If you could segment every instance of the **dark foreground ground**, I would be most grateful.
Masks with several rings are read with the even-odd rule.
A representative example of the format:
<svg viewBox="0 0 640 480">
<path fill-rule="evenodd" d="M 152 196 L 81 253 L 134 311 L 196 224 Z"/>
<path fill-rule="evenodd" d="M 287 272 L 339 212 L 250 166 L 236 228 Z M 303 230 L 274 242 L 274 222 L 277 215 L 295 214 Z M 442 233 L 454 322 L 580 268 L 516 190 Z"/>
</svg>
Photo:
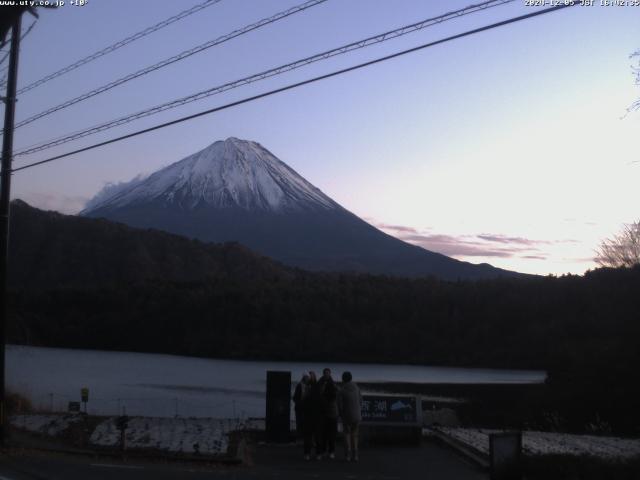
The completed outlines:
<svg viewBox="0 0 640 480">
<path fill-rule="evenodd" d="M 120 480 L 137 479 L 194 479 L 214 478 L 247 479 L 277 478 L 282 480 L 311 478 L 316 479 L 387 480 L 425 478 L 432 480 L 472 480 L 489 479 L 488 475 L 459 455 L 434 443 L 427 442 L 415 447 L 370 447 L 362 450 L 360 463 L 350 463 L 341 459 L 341 455 L 335 460 L 303 461 L 300 447 L 291 445 L 284 446 L 254 445 L 249 447 L 247 453 L 247 465 L 229 466 L 153 461 L 132 459 L 126 460 L 77 455 L 46 453 L 34 450 L 10 450 L 0 455 L 0 480 L 53 480 L 116 479 Z"/>
</svg>

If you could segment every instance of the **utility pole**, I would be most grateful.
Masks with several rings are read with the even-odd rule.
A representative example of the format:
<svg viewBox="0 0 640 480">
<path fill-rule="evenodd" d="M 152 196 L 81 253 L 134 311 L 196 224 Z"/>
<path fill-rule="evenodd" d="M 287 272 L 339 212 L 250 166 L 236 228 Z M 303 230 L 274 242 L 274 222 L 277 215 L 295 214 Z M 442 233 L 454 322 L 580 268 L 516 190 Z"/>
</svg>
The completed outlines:
<svg viewBox="0 0 640 480">
<path fill-rule="evenodd" d="M 7 288 L 10 194 L 13 147 L 14 119 L 15 114 L 16 92 L 21 24 L 21 12 L 12 18 L 12 35 L 9 64 L 6 95 L 4 99 L 5 105 L 4 133 L 3 138 L 0 180 L 0 448 L 5 448 L 8 430 L 6 421 L 7 417 L 5 391 L 5 354 L 7 311 Z"/>
</svg>

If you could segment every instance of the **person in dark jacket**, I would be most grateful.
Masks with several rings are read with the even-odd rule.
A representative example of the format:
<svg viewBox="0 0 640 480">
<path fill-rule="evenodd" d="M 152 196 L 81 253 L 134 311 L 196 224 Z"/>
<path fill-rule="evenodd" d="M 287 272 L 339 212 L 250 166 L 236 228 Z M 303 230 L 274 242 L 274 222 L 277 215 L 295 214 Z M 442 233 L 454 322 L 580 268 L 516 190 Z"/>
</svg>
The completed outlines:
<svg viewBox="0 0 640 480">
<path fill-rule="evenodd" d="M 313 425 L 313 435 L 315 440 L 316 454 L 316 459 L 319 460 L 322 458 L 323 452 L 324 427 L 322 411 L 323 411 L 323 405 L 321 387 L 320 382 L 316 380 L 311 386 L 309 402 L 310 415 Z M 313 377 L 315 378 L 315 373 Z"/>
<path fill-rule="evenodd" d="M 302 431 L 304 447 L 304 456 L 305 460 L 310 460 L 312 442 L 315 435 L 316 447 L 316 453 L 318 450 L 318 440 L 316 432 L 318 420 L 317 409 L 314 399 L 315 392 L 317 388 L 317 378 L 315 372 L 310 371 L 307 387 L 301 401 L 301 412 L 303 420 L 302 425 Z"/>
<path fill-rule="evenodd" d="M 299 438 L 303 437 L 303 426 L 305 422 L 303 408 L 303 400 L 309 393 L 309 374 L 304 374 L 295 389 L 293 397 L 296 422 L 296 431 Z"/>
<path fill-rule="evenodd" d="M 346 457 L 347 461 L 359 461 L 358 448 L 358 439 L 359 425 L 361 421 L 361 410 L 362 398 L 359 388 L 352 380 L 352 374 L 347 371 L 342 374 L 342 386 L 338 394 L 338 405 L 340 416 L 342 420 L 346 451 Z"/>
<path fill-rule="evenodd" d="M 318 445 L 317 458 L 321 459 L 326 453 L 330 459 L 335 459 L 335 444 L 337 432 L 337 419 L 338 415 L 337 400 L 337 387 L 331 376 L 331 370 L 326 367 L 323 371 L 323 375 L 318 382 L 315 393 L 316 403 L 318 410 L 318 426 L 317 430 L 318 440 Z"/>
</svg>

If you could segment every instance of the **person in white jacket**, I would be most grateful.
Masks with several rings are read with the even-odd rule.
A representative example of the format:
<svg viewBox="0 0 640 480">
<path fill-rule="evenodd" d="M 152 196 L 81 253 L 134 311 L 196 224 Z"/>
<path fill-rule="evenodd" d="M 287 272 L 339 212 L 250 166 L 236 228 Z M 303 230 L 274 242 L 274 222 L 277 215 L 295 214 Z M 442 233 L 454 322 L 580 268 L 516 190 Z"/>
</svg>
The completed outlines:
<svg viewBox="0 0 640 480">
<path fill-rule="evenodd" d="M 342 386 L 338 393 L 338 405 L 340 416 L 342 420 L 346 451 L 346 457 L 347 461 L 359 461 L 358 448 L 358 439 L 359 425 L 361 421 L 361 410 L 362 398 L 359 388 L 352 380 L 352 374 L 347 371 L 342 374 Z"/>
</svg>

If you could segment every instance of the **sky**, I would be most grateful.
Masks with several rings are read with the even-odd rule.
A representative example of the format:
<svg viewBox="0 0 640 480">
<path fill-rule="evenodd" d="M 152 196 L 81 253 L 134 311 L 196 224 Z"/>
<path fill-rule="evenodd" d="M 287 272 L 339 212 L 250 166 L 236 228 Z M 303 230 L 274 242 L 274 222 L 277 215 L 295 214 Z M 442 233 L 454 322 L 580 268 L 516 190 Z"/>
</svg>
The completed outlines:
<svg viewBox="0 0 640 480">
<path fill-rule="evenodd" d="M 616 233 L 623 224 L 639 220 L 637 185 L 640 175 L 638 140 L 640 112 L 626 110 L 640 95 L 632 70 L 639 58 L 629 56 L 640 49 L 640 6 L 602 6 L 599 0 L 592 6 L 577 6 L 459 39 L 363 69 L 13 174 L 12 196 L 38 207 L 74 214 L 102 187 L 155 171 L 230 135 L 258 142 L 347 209 L 381 229 L 404 240 L 462 260 L 536 274 L 581 274 L 594 267 L 593 256 L 599 241 Z M 472 1 L 374 0 L 331 0 L 230 41 L 15 130 L 15 150 L 339 46 L 470 5 Z M 15 110 L 18 121 L 156 62 L 298 4 L 304 0 L 222 0 L 216 4 L 20 96 Z M 200 1 L 136 0 L 88 0 L 83 7 L 66 4 L 55 10 L 39 10 L 40 19 L 22 42 L 18 88 L 186 9 Z M 539 9 L 520 0 L 459 18 L 372 47 L 336 57 L 29 156 L 15 157 L 16 167 L 166 121 Z M 25 14 L 23 31 L 34 21 Z"/>
</svg>

